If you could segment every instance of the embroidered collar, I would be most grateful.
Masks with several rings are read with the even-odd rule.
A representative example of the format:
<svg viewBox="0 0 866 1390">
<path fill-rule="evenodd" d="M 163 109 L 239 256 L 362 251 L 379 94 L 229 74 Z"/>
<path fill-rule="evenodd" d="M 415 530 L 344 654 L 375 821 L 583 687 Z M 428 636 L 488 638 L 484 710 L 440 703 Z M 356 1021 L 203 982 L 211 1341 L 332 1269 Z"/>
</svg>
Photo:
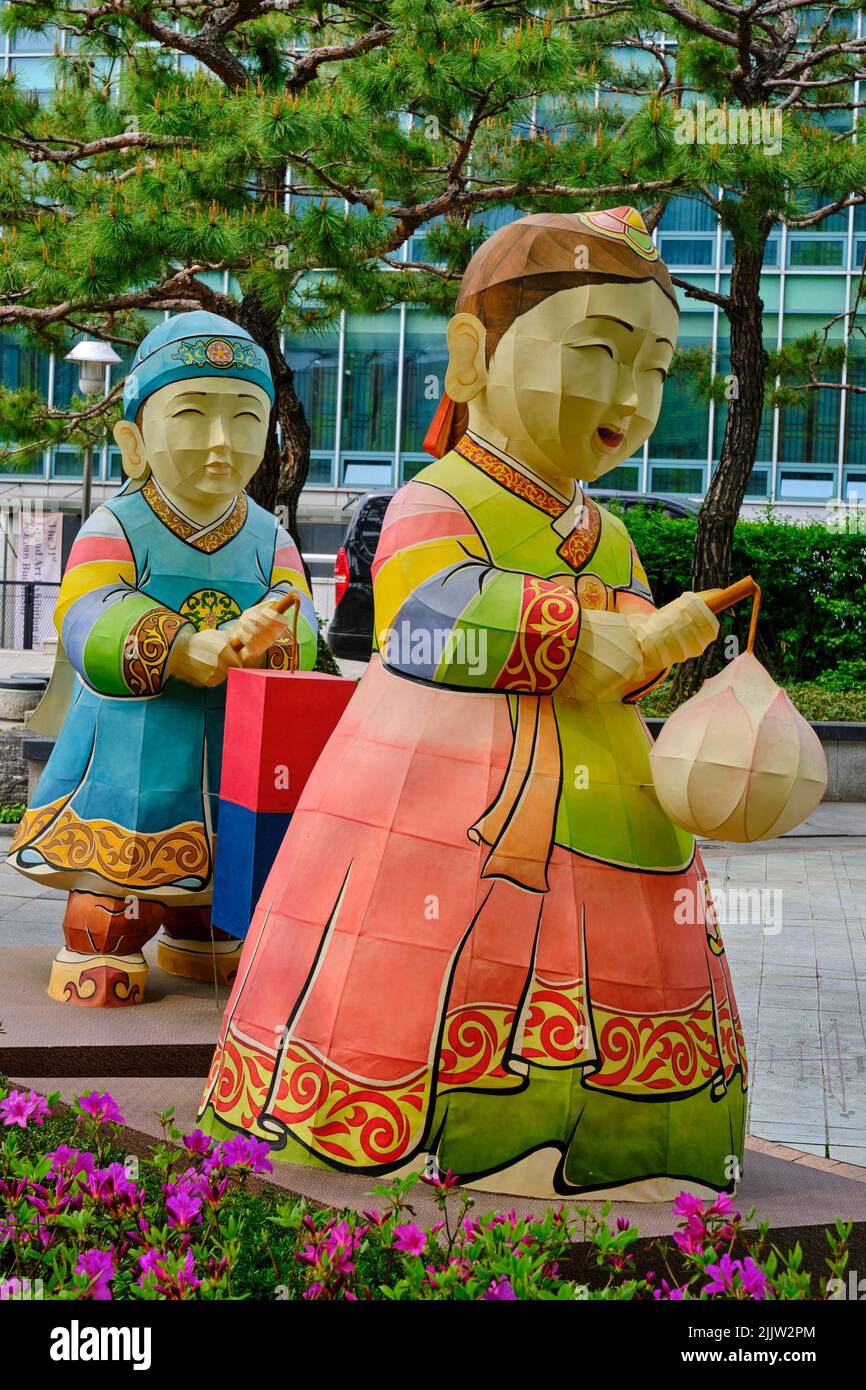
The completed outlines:
<svg viewBox="0 0 866 1390">
<path fill-rule="evenodd" d="M 559 531 L 555 523 L 567 512 L 572 512 L 577 497 L 582 497 L 582 504 L 576 507 L 577 523 L 565 537 L 557 552 L 573 570 L 577 571 L 585 566 L 598 546 L 601 530 L 601 514 L 597 505 L 590 497 L 577 491 L 574 499 L 569 502 L 551 491 L 522 467 L 505 460 L 467 434 L 458 441 L 455 450 L 461 457 L 485 473 L 506 490 L 552 518 L 554 530 Z"/>
<path fill-rule="evenodd" d="M 247 516 L 247 498 L 243 493 L 233 500 L 223 514 L 207 526 L 201 527 L 180 512 L 168 499 L 151 475 L 141 490 L 144 499 L 162 523 L 176 536 L 197 549 L 209 554 L 213 553 L 235 537 L 242 528 Z"/>
</svg>

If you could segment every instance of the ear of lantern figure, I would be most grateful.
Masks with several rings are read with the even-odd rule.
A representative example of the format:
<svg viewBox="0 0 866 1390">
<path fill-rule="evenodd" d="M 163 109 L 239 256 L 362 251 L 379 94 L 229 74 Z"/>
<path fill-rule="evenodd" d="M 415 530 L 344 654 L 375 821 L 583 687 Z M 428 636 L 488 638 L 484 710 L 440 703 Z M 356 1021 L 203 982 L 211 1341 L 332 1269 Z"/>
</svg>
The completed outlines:
<svg viewBox="0 0 866 1390">
<path fill-rule="evenodd" d="M 702 689 L 669 717 L 650 754 L 655 790 L 663 809 L 684 829 L 710 839 L 749 842 L 774 838 L 802 823 L 821 801 L 827 786 L 828 772 L 825 754 L 816 733 L 749 650 L 703 684 Z"/>
</svg>

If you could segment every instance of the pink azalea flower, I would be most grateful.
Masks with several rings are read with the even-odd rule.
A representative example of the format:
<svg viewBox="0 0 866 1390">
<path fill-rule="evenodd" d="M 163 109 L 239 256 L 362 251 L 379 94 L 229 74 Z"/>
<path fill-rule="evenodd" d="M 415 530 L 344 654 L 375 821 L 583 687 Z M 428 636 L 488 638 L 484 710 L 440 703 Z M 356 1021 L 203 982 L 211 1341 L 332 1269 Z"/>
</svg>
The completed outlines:
<svg viewBox="0 0 866 1390">
<path fill-rule="evenodd" d="M 89 1152 L 78 1150 L 62 1144 L 46 1155 L 52 1162 L 52 1174 L 61 1174 L 65 1176 L 73 1176 L 79 1173 L 87 1175 L 93 1172 L 95 1167 L 95 1160 L 93 1155 Z"/>
<path fill-rule="evenodd" d="M 393 1248 L 405 1254 L 416 1256 L 420 1256 L 427 1245 L 427 1235 L 415 1222 L 395 1226 L 393 1234 Z"/>
<path fill-rule="evenodd" d="M 123 1212 L 140 1205 L 143 1195 L 133 1180 L 128 1177 L 123 1166 L 118 1163 L 112 1163 L 105 1169 L 95 1169 L 87 1175 L 86 1192 L 100 1200 L 114 1212 Z"/>
<path fill-rule="evenodd" d="M 189 1168 L 179 1175 L 172 1181 L 164 1184 L 162 1189 L 165 1196 L 169 1197 L 181 1193 L 188 1196 L 203 1198 L 210 1190 L 207 1178 L 195 1169 Z"/>
<path fill-rule="evenodd" d="M 169 1220 L 169 1226 L 185 1229 L 195 1221 L 201 1222 L 201 1199 L 181 1192 L 167 1199 L 166 1204 Z"/>
<path fill-rule="evenodd" d="M 190 1134 L 183 1137 L 183 1145 L 192 1152 L 206 1155 L 210 1153 L 212 1148 L 212 1141 L 210 1137 L 205 1134 L 198 1128 Z"/>
<path fill-rule="evenodd" d="M 741 1268 L 739 1261 L 733 1261 L 727 1251 L 716 1264 L 707 1265 L 705 1273 L 710 1276 L 710 1280 L 702 1289 L 702 1293 L 729 1293 L 734 1291 L 734 1280 Z"/>
<path fill-rule="evenodd" d="M 740 1271 L 743 1287 L 752 1299 L 760 1300 L 766 1298 L 767 1277 L 751 1257 L 747 1256 L 742 1262 Z"/>
<path fill-rule="evenodd" d="M 101 1093 L 96 1090 L 76 1098 L 76 1105 L 78 1112 L 95 1120 L 101 1124 L 113 1123 L 118 1124 L 124 1124 L 125 1120 L 114 1098 L 107 1091 Z"/>
<path fill-rule="evenodd" d="M 186 1290 L 193 1292 L 199 1288 L 201 1281 L 195 1276 L 193 1251 L 188 1248 L 173 1273 L 169 1267 L 171 1263 L 171 1256 L 165 1252 L 152 1248 L 137 1258 L 141 1272 L 137 1281 L 139 1287 L 143 1287 L 149 1282 L 161 1293 L 168 1296 L 182 1296 Z"/>
<path fill-rule="evenodd" d="M 711 1205 L 707 1207 L 705 1214 L 706 1217 L 718 1215 L 729 1217 L 734 1220 L 740 1219 L 740 1213 L 734 1211 L 732 1200 L 728 1193 L 719 1193 Z"/>
<path fill-rule="evenodd" d="M 698 1254 L 703 1250 L 706 1239 L 706 1234 L 702 1227 L 691 1223 L 682 1230 L 673 1232 L 673 1240 L 682 1253 L 693 1255 Z"/>
<path fill-rule="evenodd" d="M 444 1175 L 437 1173 L 430 1175 L 422 1175 L 421 1181 L 428 1185 L 446 1192 L 449 1192 L 459 1186 L 460 1178 L 449 1168 Z"/>
<path fill-rule="evenodd" d="M 507 1277 L 503 1276 L 498 1279 L 493 1279 L 483 1297 L 483 1301 L 516 1301 L 516 1295 Z"/>
<path fill-rule="evenodd" d="M 684 1300 L 685 1294 L 684 1290 L 678 1287 L 670 1287 L 666 1280 L 662 1280 L 661 1288 L 654 1289 L 653 1298 L 658 1301 L 680 1301 Z"/>
<path fill-rule="evenodd" d="M 90 1282 L 90 1296 L 92 1300 L 100 1301 L 111 1300 L 110 1280 L 114 1277 L 115 1270 L 111 1253 L 95 1249 L 80 1254 L 74 1272 L 85 1276 Z"/>
<path fill-rule="evenodd" d="M 673 1203 L 673 1214 L 686 1219 L 696 1216 L 703 1217 L 703 1204 L 701 1198 L 687 1192 L 683 1191 L 678 1194 Z"/>
<path fill-rule="evenodd" d="M 269 1148 L 266 1142 L 258 1140 L 251 1136 L 238 1135 L 217 1145 L 214 1151 L 214 1158 L 218 1165 L 224 1167 L 245 1167 L 256 1173 L 273 1172 L 273 1166 L 268 1158 Z"/>
<path fill-rule="evenodd" d="M 41 1126 L 46 1118 L 50 1117 L 51 1112 L 44 1097 L 32 1090 L 25 1092 L 14 1089 L 0 1102 L 0 1113 L 6 1126 L 16 1125 L 23 1129 L 27 1128 L 29 1122 L 32 1118 L 37 1125 Z"/>
</svg>

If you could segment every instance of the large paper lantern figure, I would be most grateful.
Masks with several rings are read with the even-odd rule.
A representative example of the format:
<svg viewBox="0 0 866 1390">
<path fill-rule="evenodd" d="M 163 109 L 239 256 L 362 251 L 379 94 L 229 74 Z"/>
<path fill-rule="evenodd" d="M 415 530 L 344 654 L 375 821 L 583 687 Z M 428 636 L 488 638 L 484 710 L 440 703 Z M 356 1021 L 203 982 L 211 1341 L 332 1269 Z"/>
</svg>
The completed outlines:
<svg viewBox="0 0 866 1390">
<path fill-rule="evenodd" d="M 272 1157 L 371 1177 L 429 1164 L 502 1192 L 555 1193 L 614 1191 L 640 1199 L 664 1199 L 689 1184 L 705 1192 L 731 1188 L 743 1150 L 747 1066 L 725 957 L 696 843 L 661 809 L 651 781 L 649 737 L 636 705 L 673 663 L 701 652 L 719 624 L 701 598 L 687 593 L 658 611 L 623 522 L 581 489 L 638 452 L 656 422 L 679 323 L 674 288 L 637 211 L 529 216 L 497 231 L 470 261 L 448 331 L 447 398 L 432 431 L 445 454 L 400 490 L 388 508 L 373 569 L 377 652 L 305 788 L 254 915 L 202 1102 L 200 1123 L 212 1133 L 250 1132 L 271 1143 Z"/>
<path fill-rule="evenodd" d="M 678 825 L 700 836 L 745 843 L 775 837 L 801 824 L 822 799 L 829 779 L 826 759 L 818 736 L 754 656 L 754 645 L 761 591 L 750 577 L 727 590 L 703 595 L 714 610 L 752 591 L 754 606 L 747 650 L 718 674 L 704 682 L 699 692 L 669 717 L 651 752 L 651 768 L 660 803 Z"/>
<path fill-rule="evenodd" d="M 287 667 L 291 646 L 287 617 L 277 610 L 291 590 L 300 595 L 297 640 L 301 667 L 315 664 L 317 622 L 297 549 L 277 521 L 243 492 L 263 456 L 274 392 L 266 356 L 243 329 L 210 313 L 192 312 L 167 320 L 149 333 L 138 349 L 124 387 L 124 418 L 114 429 L 130 483 L 86 521 L 70 553 L 54 617 L 64 652 L 76 674 L 72 701 L 51 756 L 11 846 L 9 863 L 39 883 L 70 890 L 63 928 L 66 945 L 53 962 L 49 991 L 54 998 L 95 1007 L 141 1003 L 148 968 L 140 948 L 163 927 L 157 956 L 164 969 L 195 978 L 233 978 L 239 956 L 239 943 L 211 930 L 210 911 L 227 671 L 234 666 Z"/>
</svg>

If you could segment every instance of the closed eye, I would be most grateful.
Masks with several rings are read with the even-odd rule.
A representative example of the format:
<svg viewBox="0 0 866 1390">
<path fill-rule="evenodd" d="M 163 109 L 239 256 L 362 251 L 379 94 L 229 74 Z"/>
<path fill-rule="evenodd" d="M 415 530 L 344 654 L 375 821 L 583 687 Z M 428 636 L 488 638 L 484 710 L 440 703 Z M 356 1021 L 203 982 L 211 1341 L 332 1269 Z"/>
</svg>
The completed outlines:
<svg viewBox="0 0 866 1390">
<path fill-rule="evenodd" d="M 245 417 L 251 418 L 260 423 L 260 417 L 254 412 L 250 411 L 240 411 L 233 417 L 234 419 Z"/>
<path fill-rule="evenodd" d="M 659 366 L 654 367 L 649 367 L 645 370 L 659 373 L 663 382 L 667 380 L 669 375 L 669 370 Z"/>
<path fill-rule="evenodd" d="M 198 408 L 189 406 L 181 409 L 173 413 L 172 418 L 177 418 L 182 415 L 189 414 L 194 414 L 202 416 L 204 412 Z"/>
<path fill-rule="evenodd" d="M 614 354 L 612 347 L 606 342 L 593 343 L 588 343 L 579 342 L 567 344 L 567 346 L 580 349 L 591 348 L 599 348 L 606 352 L 613 360 Z"/>
</svg>

